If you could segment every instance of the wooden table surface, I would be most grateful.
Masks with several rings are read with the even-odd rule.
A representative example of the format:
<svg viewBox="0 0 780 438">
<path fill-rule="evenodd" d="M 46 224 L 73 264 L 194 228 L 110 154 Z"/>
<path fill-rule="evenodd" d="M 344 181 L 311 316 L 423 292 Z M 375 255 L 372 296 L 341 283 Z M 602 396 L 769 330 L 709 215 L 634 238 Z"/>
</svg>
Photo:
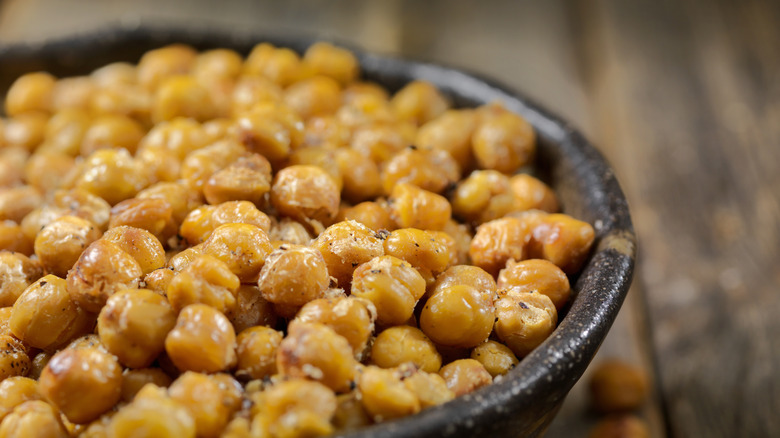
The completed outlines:
<svg viewBox="0 0 780 438">
<path fill-rule="evenodd" d="M 355 1 L 219 2 L 197 0 L 186 3 L 146 0 L 131 2 L 79 0 L 0 0 L 0 42 L 36 41 L 111 26 L 130 26 L 142 22 L 304 34 L 354 43 L 367 49 L 460 66 L 492 76 L 524 92 L 579 126 L 599 147 L 613 165 L 628 197 L 639 239 L 640 257 L 633 289 L 596 361 L 618 356 L 645 367 L 653 376 L 654 395 L 641 414 L 649 423 L 654 437 L 780 437 L 780 198 L 780 2 L 753 0 L 676 1 L 670 0 L 519 1 Z M 595 420 L 587 411 L 584 385 L 578 383 L 549 432 L 547 437 L 585 437 Z"/>
</svg>

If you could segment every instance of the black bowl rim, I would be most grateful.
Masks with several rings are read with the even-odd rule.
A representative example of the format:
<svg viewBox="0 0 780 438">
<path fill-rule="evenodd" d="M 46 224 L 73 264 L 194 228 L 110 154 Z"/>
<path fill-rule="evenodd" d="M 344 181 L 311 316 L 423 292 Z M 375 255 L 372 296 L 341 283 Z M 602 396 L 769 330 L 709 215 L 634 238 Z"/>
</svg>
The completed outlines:
<svg viewBox="0 0 780 438">
<path fill-rule="evenodd" d="M 582 374 L 596 352 L 613 322 L 630 286 L 636 257 L 636 242 L 626 200 L 613 172 L 601 154 L 570 124 L 511 88 L 477 74 L 430 63 L 368 53 L 338 41 L 356 52 L 365 75 L 380 82 L 419 79 L 428 80 L 447 93 L 466 103 L 500 101 L 508 108 L 524 116 L 535 128 L 541 142 L 555 142 L 567 159 L 572 161 L 572 170 L 589 195 L 585 201 L 595 213 L 596 246 L 574 286 L 576 295 L 568 312 L 551 336 L 508 374 L 493 384 L 443 405 L 427 409 L 416 415 L 375 425 L 369 428 L 345 433 L 345 437 L 450 436 L 470 436 L 491 431 L 513 414 L 544 405 L 558 405 Z M 145 25 L 128 26 L 121 23 L 115 26 L 33 44 L 17 43 L 0 47 L 0 64 L 43 56 L 84 56 L 78 54 L 92 48 L 129 42 L 154 40 L 177 41 L 203 47 L 234 46 L 266 41 L 276 45 L 290 47 L 300 52 L 319 39 L 309 36 L 244 32 L 221 29 L 193 29 L 184 27 Z"/>
</svg>

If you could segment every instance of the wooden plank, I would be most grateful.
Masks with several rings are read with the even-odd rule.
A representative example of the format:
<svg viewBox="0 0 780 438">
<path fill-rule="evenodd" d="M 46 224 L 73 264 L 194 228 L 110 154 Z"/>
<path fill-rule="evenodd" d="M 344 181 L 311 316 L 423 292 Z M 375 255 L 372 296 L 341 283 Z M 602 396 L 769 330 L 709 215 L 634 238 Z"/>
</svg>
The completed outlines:
<svg viewBox="0 0 780 438">
<path fill-rule="evenodd" d="M 742 2 L 602 1 L 595 8 L 587 1 L 579 9 L 584 35 L 591 35 L 583 69 L 597 113 L 597 138 L 608 148 L 630 200 L 641 247 L 640 274 L 646 290 L 661 387 L 672 437 L 776 436 L 780 431 L 780 383 L 775 370 L 780 369 L 780 302 L 777 298 L 780 276 L 777 264 L 780 245 L 780 193 L 778 166 L 780 162 L 780 53 L 778 49 L 780 16 L 777 3 L 754 1 Z"/>
</svg>

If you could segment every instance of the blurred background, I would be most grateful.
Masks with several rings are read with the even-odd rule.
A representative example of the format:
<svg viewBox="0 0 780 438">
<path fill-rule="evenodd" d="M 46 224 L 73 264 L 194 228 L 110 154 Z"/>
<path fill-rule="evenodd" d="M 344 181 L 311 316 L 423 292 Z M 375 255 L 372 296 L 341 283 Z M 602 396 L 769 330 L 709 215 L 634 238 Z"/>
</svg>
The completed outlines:
<svg viewBox="0 0 780 438">
<path fill-rule="evenodd" d="M 646 421 L 653 437 L 780 437 L 780 279 L 780 2 L 753 0 L 672 1 L 668 0 L 483 1 L 267 1 L 191 1 L 0 0 L 0 44 L 38 44 L 48 40 L 115 27 L 132 28 L 143 25 L 228 29 L 238 33 L 256 32 L 278 35 L 302 35 L 348 43 L 368 50 L 457 66 L 498 79 L 558 113 L 586 134 L 611 161 L 629 200 L 640 244 L 640 258 L 633 288 L 619 318 L 591 368 L 607 358 L 619 357 L 648 371 L 655 391 L 638 415 Z M 588 410 L 587 375 L 575 388 L 548 433 L 549 437 L 585 437 L 598 418 Z"/>
</svg>

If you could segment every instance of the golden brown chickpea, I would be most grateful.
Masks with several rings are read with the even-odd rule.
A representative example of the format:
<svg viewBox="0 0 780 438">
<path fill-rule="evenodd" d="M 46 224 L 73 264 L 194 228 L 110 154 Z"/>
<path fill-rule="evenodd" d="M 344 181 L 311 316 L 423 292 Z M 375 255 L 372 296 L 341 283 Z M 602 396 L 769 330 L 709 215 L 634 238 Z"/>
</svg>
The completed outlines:
<svg viewBox="0 0 780 438">
<path fill-rule="evenodd" d="M 353 296 L 365 299 L 371 302 L 375 305 L 377 313 L 377 323 L 383 326 L 387 326 L 404 324 L 411 317 L 417 302 L 425 293 L 425 280 L 409 263 L 392 256 L 381 256 L 359 266 L 354 272 L 351 291 Z"/>
<path fill-rule="evenodd" d="M 28 377 L 32 379 L 38 380 L 43 370 L 50 360 L 53 354 L 53 353 L 42 351 L 36 355 L 32 360 L 31 367 L 29 372 Z"/>
<path fill-rule="evenodd" d="M 325 42 L 317 42 L 309 47 L 304 54 L 303 58 L 303 62 L 317 74 L 328 76 L 334 79 L 343 86 L 352 82 L 358 77 L 360 68 L 357 60 L 354 54 L 348 50 L 334 46 Z"/>
<path fill-rule="evenodd" d="M 90 330 L 94 323 L 94 316 L 89 315 L 73 301 L 66 290 L 66 281 L 52 275 L 47 275 L 29 286 L 17 300 L 14 304 L 10 321 L 10 328 L 14 335 L 30 346 L 42 349 L 51 349 L 64 345 L 74 337 Z"/>
<path fill-rule="evenodd" d="M 97 86 L 128 85 L 135 84 L 138 80 L 137 69 L 135 65 L 123 62 L 114 62 L 96 69 L 90 74 L 90 78 L 94 81 Z"/>
<path fill-rule="evenodd" d="M 162 296 L 166 296 L 168 286 L 175 276 L 175 272 L 167 267 L 163 267 L 155 270 L 145 275 L 142 282 L 146 288 Z"/>
<path fill-rule="evenodd" d="M 337 408 L 331 423 L 335 426 L 337 431 L 350 431 L 371 425 L 372 421 L 361 402 L 361 394 L 356 390 L 349 393 L 341 394 L 336 397 L 337 401 Z"/>
<path fill-rule="evenodd" d="M 31 361 L 24 344 L 13 336 L 8 334 L 4 334 L 0 336 L 0 381 L 10 377 L 19 376 L 26 376 L 29 372 L 31 368 Z"/>
<path fill-rule="evenodd" d="M 303 246 L 285 244 L 270 253 L 266 259 L 259 276 L 258 286 L 263 297 L 270 302 L 295 306 L 301 306 L 314 299 L 322 297 L 330 282 L 327 266 L 321 253 L 315 249 Z"/>
<path fill-rule="evenodd" d="M 75 77 L 62 78 L 57 80 L 52 91 L 52 97 L 51 102 L 53 111 L 60 111 L 68 109 L 73 109 L 88 110 L 92 94 L 95 90 L 96 85 L 92 78 L 85 76 L 77 76 Z"/>
<path fill-rule="evenodd" d="M 443 114 L 449 108 L 449 103 L 445 97 L 431 84 L 427 82 L 418 80 L 411 82 L 405 86 L 392 97 L 391 104 L 395 113 L 399 118 L 412 121 L 418 125 L 421 125 Z"/>
<path fill-rule="evenodd" d="M 398 372 L 403 374 L 403 383 L 418 399 L 422 409 L 442 404 L 455 398 L 455 393 L 448 388 L 444 379 L 438 374 L 434 372 L 430 373 L 416 369 L 408 364 L 400 365 Z"/>
<path fill-rule="evenodd" d="M 41 265 L 37 260 L 33 260 L 20 253 L 0 251 L 0 308 L 7 308 L 13 305 L 25 289 L 33 282 L 40 278 L 43 274 L 43 270 Z"/>
<path fill-rule="evenodd" d="M 651 436 L 647 425 L 643 420 L 633 415 L 620 415 L 618 416 L 611 416 L 601 420 L 595 425 L 589 434 L 587 438 L 648 438 Z"/>
<path fill-rule="evenodd" d="M 44 146 L 41 147 L 72 156 L 76 156 L 80 153 L 82 141 L 92 122 L 92 118 L 86 110 L 72 109 L 58 111 L 49 119 L 46 127 L 44 141 Z"/>
<path fill-rule="evenodd" d="M 37 400 L 31 400 L 18 405 L 6 418 L 0 425 L 0 438 L 30 438 L 34 437 L 41 438 L 66 438 L 69 436 L 67 431 L 62 423 L 58 412 L 49 404 L 43 401 Z"/>
<path fill-rule="evenodd" d="M 189 213 L 191 211 L 202 204 L 199 194 L 190 188 L 184 182 L 159 182 L 139 192 L 135 197 L 139 199 L 161 199 L 166 201 L 171 206 L 173 219 L 176 224 L 181 224 Z"/>
<path fill-rule="evenodd" d="M 21 184 L 24 176 L 24 166 L 30 154 L 25 147 L 6 145 L 0 148 L 0 187 L 12 187 Z M 3 122 L 0 118 L 0 145 L 3 145 Z"/>
<path fill-rule="evenodd" d="M 109 352 L 100 340 L 99 334 L 90 333 L 79 337 L 71 341 L 65 348 L 69 349 L 90 348 L 94 348 L 106 353 L 110 353 Z"/>
<path fill-rule="evenodd" d="M 238 360 L 235 374 L 237 378 L 249 380 L 252 379 L 263 379 L 277 373 L 276 357 L 279 346 L 283 338 L 283 334 L 271 328 L 262 326 L 258 326 L 245 329 L 237 336 L 237 354 Z"/>
<path fill-rule="evenodd" d="M 370 96 L 383 101 L 389 101 L 389 93 L 383 86 L 374 82 L 364 81 L 356 81 L 349 84 L 347 84 L 343 92 L 343 99 L 345 103 L 350 103 L 359 98 L 365 96 Z"/>
<path fill-rule="evenodd" d="M 345 148 L 335 150 L 335 159 L 341 175 L 343 185 L 342 190 L 344 199 L 354 202 L 358 202 L 378 196 L 382 191 L 379 169 L 375 163 L 353 150 Z"/>
<path fill-rule="evenodd" d="M 215 227 L 212 218 L 216 207 L 208 205 L 203 205 L 192 210 L 185 218 L 180 226 L 179 233 L 189 244 L 194 245 L 203 243 L 211 234 Z"/>
<path fill-rule="evenodd" d="M 124 115 L 110 114 L 100 116 L 93 120 L 89 128 L 84 135 L 80 150 L 81 155 L 87 156 L 100 149 L 109 148 L 123 148 L 128 150 L 131 154 L 135 153 L 139 143 L 144 136 L 145 133 L 141 125 L 136 121 Z"/>
<path fill-rule="evenodd" d="M 147 180 L 143 173 L 139 162 L 135 161 L 125 149 L 101 149 L 91 154 L 84 162 L 83 172 L 76 181 L 76 188 L 83 190 L 102 198 L 112 205 L 132 197 L 147 185 Z"/>
<path fill-rule="evenodd" d="M 248 111 L 259 102 L 282 102 L 283 94 L 282 88 L 267 78 L 260 76 L 241 76 L 237 81 L 233 89 L 231 98 L 232 102 L 232 114 L 236 116 L 240 115 Z"/>
<path fill-rule="evenodd" d="M 266 258 L 273 249 L 265 231 L 255 225 L 231 223 L 217 227 L 203 244 L 203 253 L 213 256 L 226 264 L 233 273 L 237 275 L 241 282 L 248 283 L 257 281 Z"/>
<path fill-rule="evenodd" d="M 227 316 L 233 325 L 237 334 L 248 328 L 261 325 L 271 327 L 276 326 L 277 316 L 274 311 L 273 304 L 264 299 L 257 286 L 249 285 L 241 285 L 236 294 L 236 304 L 233 310 L 227 313 Z"/>
<path fill-rule="evenodd" d="M 337 120 L 343 125 L 352 130 L 356 129 L 360 126 L 377 123 L 398 123 L 397 119 L 391 110 L 389 102 L 387 98 L 373 93 L 359 93 L 350 98 L 338 111 L 336 115 Z"/>
<path fill-rule="evenodd" d="M 153 235 L 161 242 L 165 242 L 176 233 L 177 226 L 173 219 L 173 210 L 170 204 L 167 200 L 159 198 L 136 198 L 128 199 L 117 204 L 111 209 L 111 218 L 109 224 L 109 228 L 113 228 L 121 226 L 129 226 L 147 231 Z"/>
<path fill-rule="evenodd" d="M 570 284 L 564 272 L 554 264 L 546 260 L 533 259 L 520 262 L 509 261 L 504 269 L 500 271 L 498 278 L 498 287 L 502 289 L 510 289 L 512 293 L 521 292 L 530 292 L 535 291 L 548 296 L 559 311 L 567 304 L 571 294 Z"/>
<path fill-rule="evenodd" d="M 522 220 L 510 217 L 489 221 L 479 226 L 472 241 L 469 253 L 473 263 L 492 275 L 496 275 L 511 260 L 519 261 L 525 258 L 525 245 L 530 241 L 531 231 Z"/>
<path fill-rule="evenodd" d="M 199 53 L 196 58 L 192 70 L 193 76 L 204 79 L 235 79 L 240 74 L 243 67 L 243 60 L 240 54 L 233 50 L 227 49 L 214 49 Z"/>
<path fill-rule="evenodd" d="M 480 168 L 496 170 L 506 174 L 510 174 L 531 161 L 534 155 L 536 146 L 536 136 L 533 128 L 525 119 L 518 115 L 507 111 L 499 111 L 493 114 L 484 114 L 472 137 L 472 146 L 474 155 Z"/>
<path fill-rule="evenodd" d="M 395 375 L 394 370 L 387 370 L 376 367 L 368 366 L 360 375 L 358 381 L 358 387 L 364 407 L 374 421 L 379 422 L 407 416 L 419 412 L 421 408 L 420 402 L 415 393 L 411 390 Z"/>
<path fill-rule="evenodd" d="M 300 221 L 315 220 L 322 222 L 326 222 L 334 218 L 338 212 L 340 197 L 340 190 L 337 184 L 329 174 L 318 167 L 303 165 L 294 165 L 281 170 L 276 174 L 271 191 L 271 202 L 280 214 L 291 217 Z"/>
<path fill-rule="evenodd" d="M 285 437 L 296 438 L 325 436 L 333 433 L 333 426 L 330 421 L 336 410 L 337 404 L 335 395 L 331 389 L 319 383 L 300 379 L 294 379 L 276 383 L 267 390 L 256 394 L 253 398 L 254 404 L 252 411 L 253 416 L 252 427 L 252 432 L 262 434 L 259 436 Z"/>
<path fill-rule="evenodd" d="M 214 229 L 221 225 L 238 223 L 254 225 L 258 227 L 267 233 L 270 229 L 271 220 L 266 214 L 257 209 L 255 205 L 248 201 L 228 201 L 216 206 L 211 216 L 211 222 Z"/>
<path fill-rule="evenodd" d="M 127 369 L 123 374 L 121 393 L 121 400 L 126 403 L 131 403 L 139 391 L 146 385 L 150 383 L 161 388 L 167 388 L 172 383 L 172 379 L 160 368 L 142 368 L 140 369 Z"/>
<path fill-rule="evenodd" d="M 438 289 L 427 301 L 420 316 L 420 329 L 436 343 L 447 346 L 465 348 L 471 348 L 485 341 L 492 331 L 495 318 L 495 310 L 493 302 L 493 294 L 489 291 L 483 291 L 471 286 L 461 284 Z"/>
<path fill-rule="evenodd" d="M 341 91 L 339 83 L 335 80 L 326 76 L 315 76 L 296 83 L 287 88 L 284 93 L 284 102 L 294 110 L 305 120 L 314 116 L 329 115 L 335 113 L 340 106 L 341 102 Z"/>
<path fill-rule="evenodd" d="M 40 400 L 41 396 L 38 391 L 38 385 L 36 381 L 27 377 L 16 376 L 9 377 L 0 382 L 0 422 L 18 406 L 27 401 L 36 400 Z"/>
<path fill-rule="evenodd" d="M 289 218 L 282 218 L 282 219 L 272 224 L 269 234 L 269 238 L 274 241 L 299 245 L 308 245 L 312 240 L 311 236 L 305 226 L 296 221 Z"/>
<path fill-rule="evenodd" d="M 288 160 L 288 165 L 306 165 L 319 167 L 330 175 L 340 190 L 343 188 L 343 179 L 340 167 L 337 158 L 339 150 L 325 147 L 302 147 L 292 152 Z"/>
<path fill-rule="evenodd" d="M 45 129 L 48 122 L 48 115 L 40 112 L 26 112 L 17 115 L 9 119 L 5 122 L 4 133 L 6 145 L 22 148 L 31 151 L 38 147 L 44 139 Z"/>
<path fill-rule="evenodd" d="M 529 256 L 548 260 L 558 266 L 567 274 L 573 274 L 579 271 L 588 255 L 595 238 L 595 231 L 591 225 L 564 214 L 551 214 L 544 217 L 541 224 L 536 226 L 533 230 L 533 237 L 529 246 Z"/>
<path fill-rule="evenodd" d="M 304 133 L 302 146 L 307 147 L 314 147 L 337 148 L 349 143 L 351 133 L 349 129 L 338 121 L 334 116 L 316 116 L 305 121 L 304 126 Z"/>
<path fill-rule="evenodd" d="M 277 369 L 281 375 L 296 378 L 304 378 L 317 381 L 338 392 L 347 392 L 353 383 L 358 362 L 354 358 L 352 350 L 347 340 L 325 325 L 317 323 L 294 321 L 288 325 L 288 334 L 279 345 L 277 353 Z"/>
<path fill-rule="evenodd" d="M 506 346 L 493 340 L 488 340 L 474 348 L 471 353 L 471 358 L 480 362 L 492 377 L 505 374 L 515 367 L 519 362 L 517 358 L 511 350 Z"/>
<path fill-rule="evenodd" d="M 134 438 L 138 436 L 140 423 L 153 436 L 166 437 L 195 438 L 196 434 L 195 422 L 188 410 L 180 403 L 172 399 L 164 388 L 160 388 L 152 384 L 147 384 L 136 395 L 132 403 L 122 407 L 111 418 L 106 432 L 106 436 L 117 438 Z"/>
<path fill-rule="evenodd" d="M 110 205 L 104 200 L 99 197 L 92 194 L 87 191 L 75 189 L 66 191 L 62 190 L 56 191 L 45 207 L 50 207 L 51 210 L 46 212 L 43 222 L 33 224 L 38 226 L 34 230 L 33 236 L 39 232 L 42 227 L 58 217 L 66 215 L 73 215 L 90 221 L 100 228 L 105 229 L 108 224 L 110 216 Z"/>
<path fill-rule="evenodd" d="M 414 228 L 428 230 L 441 230 L 451 218 L 451 207 L 447 199 L 437 194 L 406 183 L 398 183 L 392 190 L 388 200 L 391 217 L 399 228 Z"/>
<path fill-rule="evenodd" d="M 459 182 L 451 196 L 453 212 L 458 216 L 472 223 L 479 224 L 500 218 L 512 211 L 520 210 L 516 197 L 511 191 L 509 177 L 497 171 L 491 170 L 478 170 L 473 172 L 466 178 Z"/>
<path fill-rule="evenodd" d="M 5 113 L 10 116 L 15 116 L 22 113 L 32 111 L 38 111 L 47 112 L 51 110 L 52 92 L 54 88 L 56 80 L 53 76 L 48 73 L 42 72 L 36 72 L 23 75 L 16 79 L 8 90 L 5 100 Z"/>
<path fill-rule="evenodd" d="M 277 48 L 267 43 L 262 43 L 255 46 L 246 59 L 244 66 L 244 72 L 247 74 L 264 76 L 280 86 L 285 87 L 300 79 L 302 69 L 300 57 L 293 51 L 287 48 Z"/>
<path fill-rule="evenodd" d="M 382 170 L 382 182 L 385 193 L 391 193 L 396 184 L 408 183 L 429 191 L 441 194 L 446 188 L 460 179 L 460 170 L 458 165 L 448 152 L 441 150 L 421 150 L 414 147 L 409 147 L 397 154 L 385 164 Z"/>
<path fill-rule="evenodd" d="M 491 275 L 479 267 L 467 265 L 456 265 L 449 268 L 438 276 L 430 294 L 433 295 L 444 289 L 448 288 L 455 285 L 465 285 L 473 287 L 484 294 L 494 296 L 497 290 L 496 281 Z"/>
<path fill-rule="evenodd" d="M 148 90 L 136 84 L 116 84 L 110 85 L 99 86 L 93 91 L 89 103 L 89 108 L 93 114 L 116 114 L 129 116 L 147 126 L 151 124 L 150 117 L 150 111 L 152 99 L 152 93 Z"/>
<path fill-rule="evenodd" d="M 205 304 L 193 304 L 184 308 L 179 314 L 174 329 L 169 332 L 165 342 L 165 349 L 168 355 L 178 369 L 182 371 L 193 371 L 211 373 L 222 371 L 233 367 L 236 362 L 236 336 L 233 328 L 228 319 L 219 311 Z"/>
<path fill-rule="evenodd" d="M 171 399 L 178 402 L 187 409 L 194 420 L 198 436 L 206 438 L 218 437 L 229 421 L 231 416 L 239 407 L 229 403 L 225 403 L 226 399 L 225 389 L 221 388 L 219 383 L 213 377 L 202 374 L 187 371 L 175 380 L 169 389 Z"/>
<path fill-rule="evenodd" d="M 33 242 L 26 235 L 21 226 L 12 221 L 0 221 L 0 251 L 18 252 L 25 255 L 33 255 Z"/>
<path fill-rule="evenodd" d="M 175 119 L 181 117 L 194 119 L 201 122 L 214 118 L 217 114 L 217 109 L 208 90 L 192 76 L 176 75 L 163 80 L 155 92 L 151 115 L 153 122 L 157 123 Z"/>
<path fill-rule="evenodd" d="M 498 336 L 517 356 L 521 358 L 526 356 L 543 342 L 555 329 L 557 322 L 557 311 L 549 297 L 536 292 L 503 294 L 499 292 L 503 297 L 495 302 L 496 314 L 495 331 Z"/>
<path fill-rule="evenodd" d="M 12 307 L 0 307 L 0 335 L 6 335 L 11 334 L 9 324 L 10 316 L 11 318 Z"/>
<path fill-rule="evenodd" d="M 61 183 L 75 167 L 75 160 L 69 155 L 52 150 L 44 150 L 39 148 L 35 153 L 31 155 L 24 167 L 24 179 L 32 186 L 44 193 L 53 191 L 60 187 Z"/>
<path fill-rule="evenodd" d="M 556 196 L 552 189 L 539 179 L 527 174 L 517 174 L 510 179 L 511 189 L 517 200 L 519 205 L 518 210 L 526 210 L 535 209 L 553 213 L 557 212 L 559 208 L 558 201 Z"/>
<path fill-rule="evenodd" d="M 341 221 L 344 220 L 353 220 L 362 224 L 376 231 L 383 230 L 391 230 L 395 229 L 395 224 L 386 208 L 378 202 L 372 201 L 366 201 L 351 207 L 343 208 L 340 211 L 337 219 Z"/>
<path fill-rule="evenodd" d="M 191 263 L 202 255 L 202 243 L 193 247 L 188 248 L 172 256 L 166 264 L 166 267 L 176 273 L 180 272 L 186 268 Z"/>
<path fill-rule="evenodd" d="M 110 297 L 100 313 L 97 327 L 101 342 L 109 352 L 115 355 L 122 364 L 131 368 L 141 368 L 149 366 L 164 349 L 165 338 L 175 325 L 176 314 L 165 298 L 147 289 L 129 289 L 118 292 Z"/>
<path fill-rule="evenodd" d="M 159 148 L 171 151 L 178 160 L 182 160 L 189 154 L 210 144 L 208 135 L 207 135 L 203 126 L 193 119 L 187 118 L 175 118 L 175 119 L 155 124 L 143 138 L 139 145 L 139 153 L 145 149 L 157 149 Z"/>
<path fill-rule="evenodd" d="M 82 348 L 78 349 L 65 349 L 54 355 L 42 373 L 39 382 L 40 393 L 55 406 L 73 423 L 82 424 L 92 421 L 111 408 L 119 401 L 121 394 L 122 368 L 112 355 L 93 348 Z"/>
<path fill-rule="evenodd" d="M 595 410 L 601 413 L 615 413 L 631 411 L 639 408 L 647 399 L 649 388 L 647 377 L 641 369 L 631 364 L 616 359 L 612 359 L 599 364 L 594 371 L 590 379 L 590 389 L 591 403 Z"/>
<path fill-rule="evenodd" d="M 284 105 L 271 102 L 261 102 L 237 118 L 236 125 L 236 135 L 239 140 L 249 151 L 263 155 L 273 163 L 278 162 L 288 157 L 291 151 L 297 148 L 303 142 L 303 121 L 293 110 Z"/>
<path fill-rule="evenodd" d="M 433 342 L 420 330 L 415 327 L 403 325 L 386 329 L 378 335 L 372 346 L 371 357 L 373 363 L 383 368 L 392 368 L 408 362 L 414 364 L 417 368 L 426 372 L 435 373 L 441 368 L 442 359 Z"/>
<path fill-rule="evenodd" d="M 137 70 L 137 81 L 148 90 L 154 90 L 168 78 L 172 76 L 189 73 L 195 61 L 197 54 L 193 48 L 185 45 L 175 44 L 148 51 L 143 55 L 138 63 Z"/>
<path fill-rule="evenodd" d="M 317 299 L 306 303 L 296 315 L 296 321 L 321 323 L 328 326 L 348 341 L 357 359 L 361 359 L 374 329 L 374 323 L 376 319 L 376 308 L 370 301 L 358 298 L 354 297 L 333 297 Z"/>
<path fill-rule="evenodd" d="M 460 396 L 467 394 L 492 383 L 492 378 L 481 363 L 473 359 L 461 359 L 452 362 L 442 367 L 439 373 L 444 379 L 449 389 L 453 391 L 456 396 Z"/>
<path fill-rule="evenodd" d="M 409 144 L 399 131 L 397 126 L 393 124 L 383 123 L 374 123 L 357 127 L 352 136 L 350 143 L 350 148 L 380 165 L 389 161 L 396 155 L 405 149 Z"/>
<path fill-rule="evenodd" d="M 8 220 L 20 223 L 25 216 L 42 204 L 43 200 L 41 195 L 35 187 L 26 185 L 19 187 L 0 189 L 0 221 Z"/>
<path fill-rule="evenodd" d="M 77 217 L 68 215 L 60 218 L 43 227 L 36 238 L 34 247 L 36 255 L 47 272 L 64 278 L 79 258 L 85 248 L 101 237 L 101 232 L 94 224 L 87 220 Z"/>
<path fill-rule="evenodd" d="M 126 252 L 118 245 L 106 239 L 99 239 L 86 248 L 68 274 L 67 279 L 67 291 L 73 301 L 86 310 L 95 313 L 99 312 L 108 298 L 120 289 L 136 289 L 144 271 L 134 257 Z"/>
<path fill-rule="evenodd" d="M 235 295 L 240 283 L 238 277 L 232 273 L 227 265 L 214 257 L 207 255 L 202 255 L 195 259 L 172 279 L 166 291 L 171 305 L 176 312 L 191 304 L 200 303 L 208 305 L 223 313 L 227 313 L 235 308 L 236 300 Z"/>
<path fill-rule="evenodd" d="M 463 170 L 471 168 L 474 160 L 471 148 L 471 137 L 477 122 L 476 113 L 472 110 L 449 110 L 420 127 L 414 144 L 423 149 L 434 149 L 443 150 L 449 153 Z"/>
<path fill-rule="evenodd" d="M 156 237 L 149 232 L 145 230 L 128 226 L 118 226 L 108 230 L 103 236 L 101 240 L 106 240 L 117 245 L 126 253 L 133 257 L 142 270 L 143 274 L 147 274 L 157 269 L 162 268 L 165 264 L 165 253 L 162 245 Z"/>
<path fill-rule="evenodd" d="M 385 253 L 401 259 L 409 263 L 416 268 L 429 270 L 433 273 L 437 274 L 444 271 L 449 267 L 451 260 L 450 246 L 453 238 L 442 232 L 415 229 L 411 227 L 392 231 L 384 242 Z"/>
<path fill-rule="evenodd" d="M 231 201 L 245 200 L 261 206 L 264 202 L 266 193 L 271 189 L 271 166 L 267 159 L 257 153 L 240 158 L 225 168 L 212 174 L 203 186 L 203 192 L 207 202 L 213 205 Z"/>
</svg>

